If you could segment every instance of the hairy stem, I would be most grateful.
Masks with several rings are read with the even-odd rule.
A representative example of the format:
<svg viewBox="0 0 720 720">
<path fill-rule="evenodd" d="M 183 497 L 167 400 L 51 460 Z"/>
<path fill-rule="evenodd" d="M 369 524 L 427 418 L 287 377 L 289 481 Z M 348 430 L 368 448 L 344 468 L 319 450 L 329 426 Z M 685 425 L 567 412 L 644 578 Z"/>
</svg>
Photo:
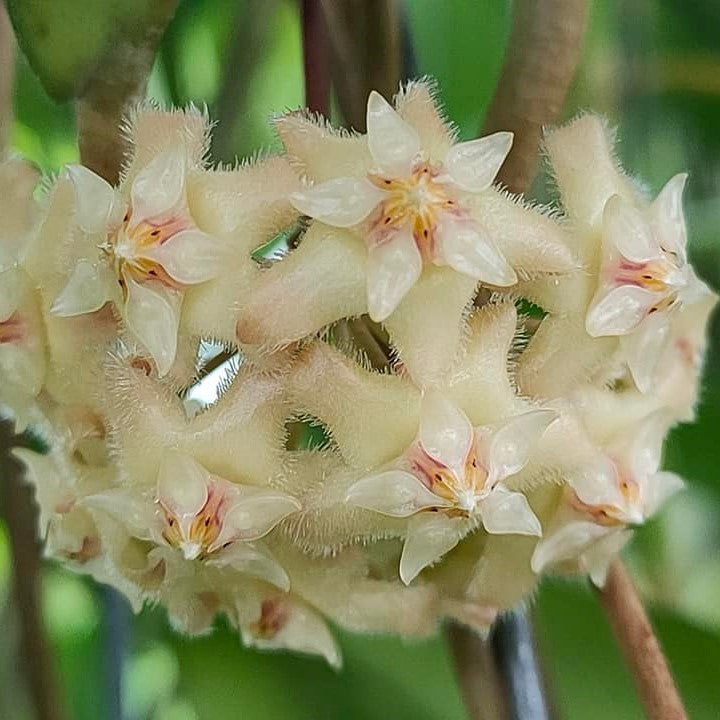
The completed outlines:
<svg viewBox="0 0 720 720">
<path fill-rule="evenodd" d="M 486 117 L 483 132 L 511 131 L 515 134 L 513 148 L 497 178 L 513 192 L 523 192 L 532 180 L 535 174 L 543 125 L 555 122 L 559 117 L 577 66 L 588 13 L 588 0 L 518 0 L 515 4 L 515 13 L 512 30 L 503 67 L 496 91 Z"/>
<path fill-rule="evenodd" d="M 144 99 L 148 75 L 152 68 L 156 51 L 166 26 L 174 12 L 179 0 L 157 0 L 151 17 L 143 25 L 137 36 L 118 39 L 105 53 L 76 103 L 78 141 L 82 162 L 88 167 L 111 183 L 116 183 L 124 157 L 127 151 L 126 140 L 120 130 L 123 119 L 131 108 Z"/>
<path fill-rule="evenodd" d="M 653 720 L 687 720 L 687 715 L 660 645 L 633 582 L 621 561 L 617 559 L 611 568 L 604 589 L 597 591 L 623 655 L 632 675 L 647 716 Z"/>
<path fill-rule="evenodd" d="M 366 128 L 366 103 L 369 92 L 374 89 L 390 99 L 397 91 L 402 77 L 402 34 L 400 30 L 400 9 L 397 0 L 320 0 L 324 12 L 331 41 L 332 58 L 331 71 L 341 110 L 346 122 L 357 131 L 364 132 Z"/>
</svg>

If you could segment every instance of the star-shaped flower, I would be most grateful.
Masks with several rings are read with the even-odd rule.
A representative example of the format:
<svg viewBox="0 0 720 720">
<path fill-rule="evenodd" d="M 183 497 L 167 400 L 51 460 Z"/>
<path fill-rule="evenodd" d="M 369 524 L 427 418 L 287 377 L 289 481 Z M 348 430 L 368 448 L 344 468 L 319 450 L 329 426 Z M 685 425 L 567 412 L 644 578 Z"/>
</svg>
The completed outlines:
<svg viewBox="0 0 720 720">
<path fill-rule="evenodd" d="M 641 524 L 655 513 L 663 503 L 683 486 L 683 482 L 676 474 L 659 470 L 663 440 L 667 430 L 667 420 L 664 413 L 657 411 L 640 424 L 631 440 L 608 448 L 568 475 L 566 488 L 559 508 L 536 548 L 531 563 L 534 571 L 540 574 L 547 566 L 567 561 L 576 561 L 582 570 L 588 573 L 597 585 L 602 585 L 611 561 L 631 535 L 629 527 Z"/>
<path fill-rule="evenodd" d="M 671 313 L 684 304 L 694 301 L 705 290 L 688 263 L 686 251 L 687 236 L 682 208 L 682 194 L 687 176 L 681 173 L 670 180 L 644 213 L 618 195 L 612 196 L 606 204 L 603 215 L 603 257 L 598 288 L 589 306 L 586 318 L 586 329 L 591 336 L 618 336 L 630 370 L 639 389 L 645 393 L 650 389 L 657 360 L 667 340 Z"/>
<path fill-rule="evenodd" d="M 83 166 L 71 165 L 65 171 L 73 183 L 76 195 L 76 220 L 81 229 L 95 240 L 95 253 L 79 259 L 67 285 L 54 302 L 52 310 L 56 315 L 68 317 L 96 311 L 109 301 L 114 302 L 130 329 L 151 354 L 161 376 L 167 373 L 175 360 L 179 320 L 183 294 L 187 288 L 214 278 L 223 268 L 223 246 L 216 238 L 199 229 L 188 206 L 186 192 L 187 156 L 181 148 L 163 150 L 129 181 L 129 197 L 125 198 L 125 188 L 116 191 L 104 180 Z"/>
<path fill-rule="evenodd" d="M 502 483 L 526 465 L 535 443 L 557 415 L 553 410 L 534 410 L 511 418 L 498 427 L 472 427 L 466 415 L 438 392 L 428 391 L 423 395 L 419 433 L 416 441 L 389 469 L 362 479 L 353 485 L 347 493 L 347 502 L 391 516 L 411 518 L 400 564 L 400 578 L 408 585 L 422 569 L 433 563 L 454 547 L 473 526 L 466 521 L 481 521 L 487 532 L 541 535 L 540 525 L 522 493 L 510 491 Z"/>
<path fill-rule="evenodd" d="M 452 146 L 441 163 L 431 162 L 423 150 L 419 135 L 378 92 L 369 95 L 367 110 L 367 141 L 373 164 L 366 177 L 337 177 L 292 194 L 291 200 L 299 211 L 324 223 L 342 228 L 353 227 L 362 235 L 368 248 L 367 289 L 369 314 L 373 320 L 382 321 L 388 317 L 420 276 L 424 264 L 448 265 L 460 272 L 492 285 L 509 286 L 518 281 L 515 273 L 464 201 L 466 193 L 481 193 L 490 187 L 512 144 L 512 133 L 502 132 Z"/>
<path fill-rule="evenodd" d="M 168 451 L 161 466 L 153 496 L 149 497 L 139 489 L 130 487 L 99 493 L 84 500 L 90 506 L 102 509 L 126 524 L 132 534 L 173 552 L 173 556 L 217 566 L 227 566 L 246 574 L 258 577 L 283 589 L 290 587 L 287 575 L 263 546 L 255 542 L 271 531 L 283 518 L 300 509 L 300 505 L 292 496 L 270 489 L 230 482 L 211 473 L 189 456 L 175 451 Z"/>
</svg>

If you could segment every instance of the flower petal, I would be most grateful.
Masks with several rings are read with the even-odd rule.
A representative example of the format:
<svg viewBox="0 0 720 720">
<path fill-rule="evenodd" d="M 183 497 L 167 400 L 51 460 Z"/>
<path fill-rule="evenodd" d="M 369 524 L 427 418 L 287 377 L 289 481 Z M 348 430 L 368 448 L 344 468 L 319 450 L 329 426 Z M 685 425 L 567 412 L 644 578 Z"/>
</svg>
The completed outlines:
<svg viewBox="0 0 720 720">
<path fill-rule="evenodd" d="M 448 213 L 443 213 L 436 232 L 443 261 L 459 272 L 489 284 L 504 287 L 514 285 L 518 279 L 515 272 L 490 238 L 480 228 L 476 223 L 470 220 L 461 220 Z"/>
<path fill-rule="evenodd" d="M 547 567 L 560 562 L 575 559 L 595 540 L 611 532 L 608 528 L 591 522 L 580 521 L 569 523 L 541 539 L 534 551 L 531 560 L 531 568 L 537 575 Z"/>
<path fill-rule="evenodd" d="M 492 487 L 498 482 L 520 471 L 527 463 L 535 445 L 547 428 L 557 417 L 557 413 L 552 410 L 540 409 L 521 414 L 510 419 L 494 431 L 490 437 L 487 449 L 486 461 L 488 470 L 488 486 Z"/>
<path fill-rule="evenodd" d="M 586 462 L 568 475 L 567 482 L 582 502 L 592 506 L 608 505 L 617 508 L 624 508 L 626 504 L 620 488 L 617 470 L 613 462 L 606 456 L 598 454 L 593 458 Z"/>
<path fill-rule="evenodd" d="M 115 189 L 106 181 L 84 166 L 72 164 L 65 167 L 64 172 L 72 183 L 75 191 L 75 215 L 78 225 L 88 234 L 106 233 L 115 225 L 119 223 L 124 209 L 124 203 Z"/>
<path fill-rule="evenodd" d="M 513 132 L 497 132 L 490 135 L 470 141 L 457 144 L 450 149 L 445 159 L 444 166 L 454 182 L 464 190 L 471 192 L 481 192 L 491 185 L 511 149 L 513 141 Z"/>
<path fill-rule="evenodd" d="M 114 276 L 107 266 L 103 264 L 98 266 L 86 260 L 79 260 L 68 282 L 51 306 L 51 312 L 61 317 L 71 317 L 97 311 L 107 302 L 112 299 L 112 286 L 114 282 Z"/>
<path fill-rule="evenodd" d="M 242 486 L 240 494 L 236 500 L 229 505 L 223 523 L 223 529 L 215 544 L 219 547 L 230 541 L 249 541 L 256 540 L 270 532 L 281 520 L 301 508 L 301 504 L 294 497 L 278 491 Z"/>
<path fill-rule="evenodd" d="M 208 500 L 208 485 L 210 478 L 210 473 L 190 456 L 174 450 L 170 450 L 165 455 L 159 469 L 157 483 L 157 498 L 164 505 L 184 524 L 184 521 L 197 515 Z"/>
<path fill-rule="evenodd" d="M 414 514 L 426 508 L 437 507 L 449 507 L 450 503 L 434 494 L 412 474 L 398 470 L 391 470 L 366 477 L 353 484 L 347 492 L 346 501 L 354 505 L 394 517 L 406 517 Z"/>
<path fill-rule="evenodd" d="M 642 493 L 643 509 L 645 518 L 649 518 L 655 514 L 662 506 L 667 501 L 676 493 L 684 488 L 684 482 L 681 477 L 671 472 L 663 471 L 654 474 L 648 478 L 643 482 Z"/>
<path fill-rule="evenodd" d="M 479 509 L 485 529 L 490 534 L 515 534 L 541 536 L 542 530 L 539 520 L 531 509 L 526 497 L 522 493 L 509 491 L 501 486 L 495 488 L 487 497 L 480 502 Z"/>
<path fill-rule="evenodd" d="M 190 285 L 204 282 L 218 276 L 227 265 L 226 245 L 218 238 L 194 228 L 179 233 L 171 237 L 162 244 L 153 246 L 145 255 L 161 264 L 171 277 L 181 283 Z"/>
<path fill-rule="evenodd" d="M 651 390 L 658 362 L 668 338 L 670 327 L 666 313 L 657 313 L 644 319 L 636 332 L 620 337 L 622 350 L 634 381 L 639 391 L 645 394 Z"/>
<path fill-rule="evenodd" d="M 302 653 L 322 656 L 334 669 L 340 669 L 342 665 L 341 653 L 333 636 L 324 620 L 303 603 L 291 601 L 284 596 L 268 602 L 282 603 L 280 610 L 283 618 L 281 626 L 275 634 L 270 637 L 261 637 L 254 633 L 251 628 L 241 627 L 243 641 L 247 646 L 262 649 L 285 649 Z"/>
<path fill-rule="evenodd" d="M 630 467 L 635 477 L 644 478 L 657 472 L 661 463 L 663 445 L 665 438 L 672 423 L 668 414 L 661 410 L 651 414 L 642 422 L 632 440 L 630 448 Z"/>
<path fill-rule="evenodd" d="M 261 543 L 250 543 L 238 542 L 221 551 L 210 556 L 204 563 L 219 566 L 229 566 L 242 573 L 268 582 L 284 591 L 288 591 L 290 587 L 290 580 L 286 572 L 271 553 Z"/>
<path fill-rule="evenodd" d="M 422 271 L 422 258 L 414 241 L 411 229 L 403 228 L 393 239 L 369 250 L 367 262 L 367 294 L 369 315 L 375 322 L 382 322 L 390 316 L 402 299 L 418 280 Z"/>
<path fill-rule="evenodd" d="M 82 498 L 80 504 L 89 508 L 102 511 L 125 526 L 130 534 L 140 539 L 147 540 L 156 540 L 152 527 L 156 524 L 155 507 L 150 498 L 145 498 L 139 494 L 131 494 L 128 490 L 124 489 L 111 489 Z"/>
<path fill-rule="evenodd" d="M 581 564 L 590 577 L 592 583 L 599 588 L 604 587 L 609 569 L 612 562 L 632 537 L 632 530 L 615 530 L 591 545 L 581 556 Z"/>
<path fill-rule="evenodd" d="M 402 177 L 411 173 L 413 161 L 420 151 L 421 145 L 419 137 L 414 129 L 404 121 L 387 101 L 377 91 L 372 91 L 369 96 L 367 107 L 367 134 L 369 150 L 379 171 L 395 177 Z"/>
<path fill-rule="evenodd" d="M 432 564 L 457 545 L 460 539 L 458 521 L 452 519 L 441 513 L 430 513 L 417 516 L 410 521 L 407 535 L 400 562 L 400 577 L 407 586 L 426 567 Z"/>
<path fill-rule="evenodd" d="M 331 226 L 344 228 L 356 225 L 365 219 L 384 198 L 385 193 L 363 178 L 339 177 L 290 194 L 290 202 L 298 211 Z"/>
<path fill-rule="evenodd" d="M 129 277 L 125 276 L 128 292 L 128 296 L 125 308 L 125 318 L 129 327 L 155 360 L 159 376 L 167 374 L 175 359 L 177 348 L 177 337 L 181 300 L 181 296 L 174 291 L 166 288 L 157 283 L 149 284 L 139 284 Z"/>
<path fill-rule="evenodd" d="M 441 393 L 435 390 L 426 390 L 422 397 L 419 437 L 421 443 L 426 452 L 440 462 L 455 471 L 457 475 L 462 476 L 465 462 L 473 441 L 474 432 L 470 422 L 466 415 Z"/>
<path fill-rule="evenodd" d="M 634 331 L 646 316 L 658 297 L 656 294 L 635 286 L 624 285 L 602 291 L 593 299 L 586 318 L 586 331 L 593 337 L 624 335 Z"/>
<path fill-rule="evenodd" d="M 139 223 L 162 215 L 175 208 L 180 204 L 184 197 L 185 185 L 185 170 L 186 160 L 184 155 L 178 150 L 167 150 L 156 156 L 144 169 L 140 171 L 132 182 L 131 195 L 132 214 L 130 222 L 130 230 Z"/>
<path fill-rule="evenodd" d="M 687 233 L 682 204 L 682 197 L 687 178 L 687 173 L 680 173 L 671 178 L 662 189 L 653 202 L 650 209 L 650 214 L 654 231 L 661 247 L 668 252 L 675 252 L 683 261 L 686 255 Z"/>
<path fill-rule="evenodd" d="M 643 262 L 660 256 L 659 244 L 653 236 L 650 225 L 639 210 L 618 195 L 613 195 L 605 205 L 603 219 L 603 238 L 605 243 L 609 248 L 617 250 L 623 257 L 635 262 Z"/>
</svg>

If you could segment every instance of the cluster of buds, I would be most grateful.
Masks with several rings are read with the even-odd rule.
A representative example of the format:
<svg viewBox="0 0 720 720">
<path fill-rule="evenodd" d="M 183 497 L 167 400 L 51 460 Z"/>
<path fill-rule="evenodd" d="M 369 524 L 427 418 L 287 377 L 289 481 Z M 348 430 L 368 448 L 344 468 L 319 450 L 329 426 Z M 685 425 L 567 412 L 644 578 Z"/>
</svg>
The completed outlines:
<svg viewBox="0 0 720 720">
<path fill-rule="evenodd" d="M 164 604 L 175 627 L 202 634 L 222 612 L 248 645 L 320 654 L 337 667 L 341 657 L 327 622 L 357 631 L 428 635 L 444 617 L 484 630 L 498 614 L 526 598 L 546 571 L 588 575 L 600 585 L 613 558 L 640 524 L 683 484 L 675 474 L 660 471 L 662 443 L 671 426 L 692 420 L 704 350 L 706 321 L 717 299 L 688 265 L 682 199 L 685 175 L 674 176 L 653 200 L 617 167 L 611 134 L 601 119 L 587 114 L 545 135 L 545 149 L 559 193 L 559 207 L 537 207 L 493 184 L 513 140 L 504 132 L 463 143 L 443 117 L 427 83 L 409 83 L 391 104 L 375 92 L 367 100 L 367 135 L 339 132 L 308 112 L 291 112 L 274 120 L 285 152 L 231 168 L 209 166 L 207 159 L 209 120 L 202 112 L 138 109 L 125 128 L 132 149 L 117 188 L 80 165 L 69 166 L 38 191 L 36 171 L 16 159 L 0 165 L 0 401 L 20 430 L 30 425 L 48 444 L 46 454 L 16 449 L 34 483 L 47 555 L 122 591 L 137 610 L 147 601 Z"/>
</svg>

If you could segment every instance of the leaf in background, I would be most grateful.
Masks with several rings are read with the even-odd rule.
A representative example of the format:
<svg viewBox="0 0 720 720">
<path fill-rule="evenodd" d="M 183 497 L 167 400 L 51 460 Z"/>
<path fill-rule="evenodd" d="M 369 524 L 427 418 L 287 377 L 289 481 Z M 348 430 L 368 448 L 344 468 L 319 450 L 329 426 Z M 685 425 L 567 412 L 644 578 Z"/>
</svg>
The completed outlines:
<svg viewBox="0 0 720 720">
<path fill-rule="evenodd" d="M 628 673 L 597 601 L 586 587 L 571 583 L 547 582 L 541 588 L 538 606 L 539 633 L 543 651 L 550 673 L 551 685 L 560 710 L 559 716 L 566 720 L 606 720 L 611 717 L 626 720 L 642 720 L 644 716 Z M 653 620 L 690 716 L 695 720 L 715 720 L 720 702 L 720 685 L 717 680 L 720 669 L 720 636 L 704 631 L 665 612 L 653 613 Z"/>
</svg>

